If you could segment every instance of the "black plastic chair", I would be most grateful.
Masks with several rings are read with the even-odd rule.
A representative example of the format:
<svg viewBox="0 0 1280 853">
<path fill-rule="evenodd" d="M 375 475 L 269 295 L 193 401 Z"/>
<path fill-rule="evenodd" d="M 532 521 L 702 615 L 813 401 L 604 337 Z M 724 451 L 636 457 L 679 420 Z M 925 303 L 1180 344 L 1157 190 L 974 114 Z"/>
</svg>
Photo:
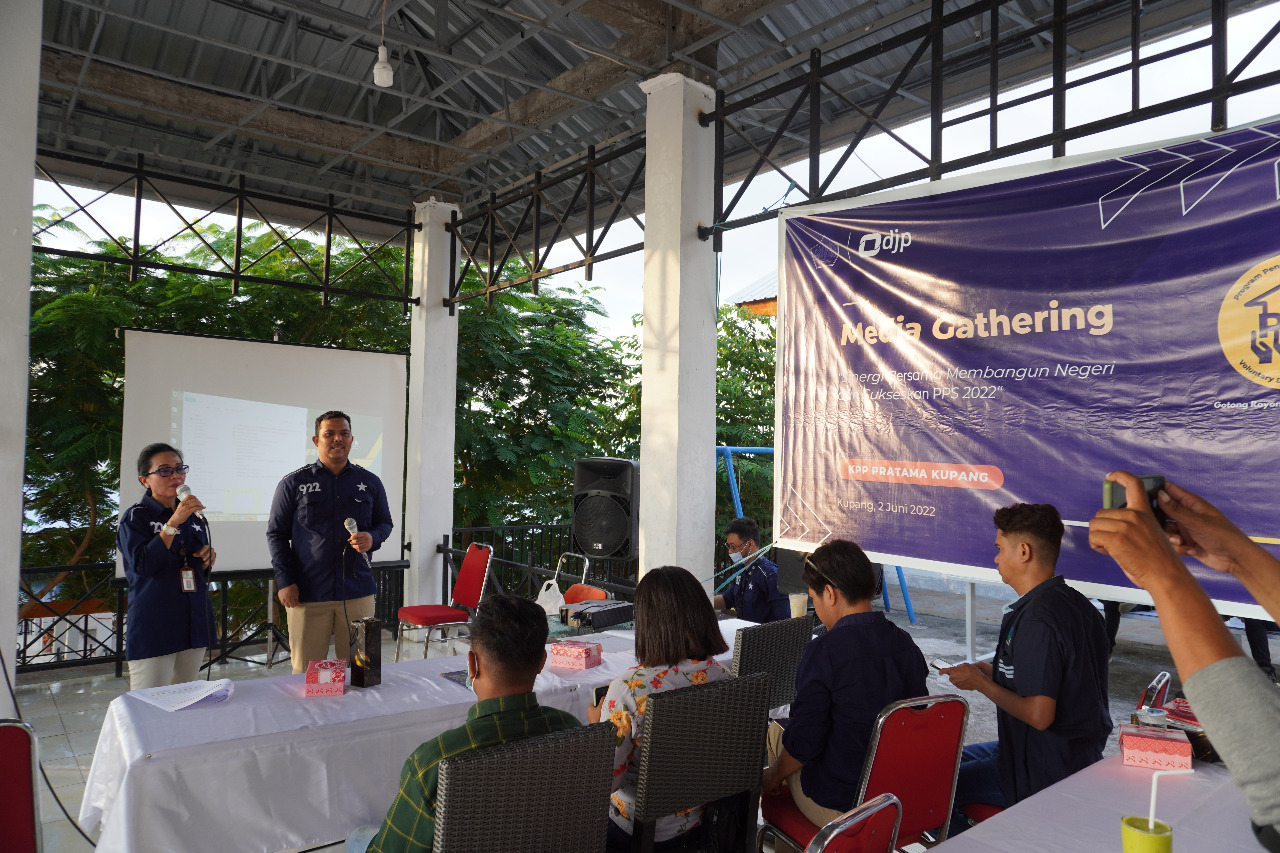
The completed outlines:
<svg viewBox="0 0 1280 853">
<path fill-rule="evenodd" d="M 765 672 L 648 695 L 638 762 L 637 796 L 633 812 L 632 853 L 650 853 L 653 849 L 657 820 L 690 807 L 710 805 L 704 815 L 702 831 L 695 831 L 683 850 L 750 850 L 754 837 L 758 810 L 769 697 L 769 676 Z M 727 835 L 727 846 L 718 846 Z"/>
<path fill-rule="evenodd" d="M 437 820 L 433 850 L 437 853 L 491 853 L 495 851 L 521 851 L 525 853 L 558 853 L 565 850 L 599 853 L 605 852 L 616 728 L 608 722 L 531 737 L 446 758 L 439 765 Z"/>
<path fill-rule="evenodd" d="M 815 618 L 812 614 L 737 630 L 735 638 L 732 671 L 735 676 L 745 673 L 767 672 L 771 680 L 769 707 L 774 708 L 789 704 L 795 697 L 795 676 L 804 649 L 812 638 Z"/>
</svg>

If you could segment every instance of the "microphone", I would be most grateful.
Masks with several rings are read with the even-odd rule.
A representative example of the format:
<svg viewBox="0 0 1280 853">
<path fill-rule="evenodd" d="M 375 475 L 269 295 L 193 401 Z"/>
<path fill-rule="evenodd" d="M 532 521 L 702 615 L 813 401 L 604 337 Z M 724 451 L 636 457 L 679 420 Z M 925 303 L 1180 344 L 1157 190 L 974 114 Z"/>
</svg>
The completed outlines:
<svg viewBox="0 0 1280 853">
<path fill-rule="evenodd" d="M 176 492 L 177 496 L 180 501 L 191 495 L 192 491 L 190 487 L 184 483 L 183 485 L 179 486 Z M 201 521 L 205 520 L 205 516 L 202 510 L 198 510 L 195 514 Z"/>
<path fill-rule="evenodd" d="M 349 517 L 344 522 L 344 526 L 350 535 L 355 535 L 358 531 L 358 526 L 355 520 Z M 367 567 L 371 569 L 371 561 L 367 552 L 361 554 L 363 555 Z"/>
</svg>

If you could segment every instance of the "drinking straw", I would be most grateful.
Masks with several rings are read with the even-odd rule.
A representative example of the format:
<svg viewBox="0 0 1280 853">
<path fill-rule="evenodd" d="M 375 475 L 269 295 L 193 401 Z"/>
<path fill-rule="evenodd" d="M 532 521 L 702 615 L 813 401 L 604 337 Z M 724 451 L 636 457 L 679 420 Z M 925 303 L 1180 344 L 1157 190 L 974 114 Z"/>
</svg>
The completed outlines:
<svg viewBox="0 0 1280 853">
<path fill-rule="evenodd" d="M 1147 828 L 1148 832 L 1154 832 L 1157 792 L 1157 788 L 1159 777 L 1166 775 L 1172 775 L 1192 773 L 1194 769 L 1188 768 L 1187 769 L 1165 770 L 1154 771 L 1152 775 L 1152 785 L 1151 792 L 1149 816 Z"/>
</svg>

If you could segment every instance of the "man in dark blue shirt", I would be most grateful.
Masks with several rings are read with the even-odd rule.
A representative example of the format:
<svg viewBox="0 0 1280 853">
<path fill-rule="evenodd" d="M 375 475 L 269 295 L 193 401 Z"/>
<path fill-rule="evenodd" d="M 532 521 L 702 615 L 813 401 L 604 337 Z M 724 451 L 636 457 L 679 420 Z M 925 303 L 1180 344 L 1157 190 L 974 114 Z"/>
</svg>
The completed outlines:
<svg viewBox="0 0 1280 853">
<path fill-rule="evenodd" d="M 820 827 L 853 806 L 876 719 L 885 706 L 895 701 L 928 695 L 925 659 L 909 634 L 871 608 L 879 574 L 859 547 L 850 541 L 835 540 L 816 549 L 806 561 L 803 578 L 814 601 L 815 613 L 828 630 L 805 647 L 796 675 L 796 693 L 785 734 L 777 724 L 771 725 L 768 738 L 769 766 L 761 780 L 764 791 L 772 794 L 785 780 L 793 800 L 805 817 Z"/>
<path fill-rule="evenodd" d="M 998 742 L 966 746 L 958 778 L 950 835 L 968 828 L 961 807 L 968 803 L 984 803 L 1002 807 L 1012 805 L 1099 760 L 1112 726 L 1108 701 L 1108 642 L 1103 620 L 1089 600 L 1054 573 L 1064 528 L 1056 508 L 1047 504 L 1017 504 L 996 511 L 996 565 L 1002 579 L 1021 596 L 1007 608 L 1001 624 L 999 644 L 993 663 L 963 664 L 943 671 L 957 688 L 980 691 L 997 705 Z"/>
<path fill-rule="evenodd" d="M 750 567 L 739 573 L 721 595 L 715 596 L 713 604 L 716 610 L 736 609 L 740 618 L 747 621 L 763 623 L 789 618 L 790 614 L 788 597 L 778 591 L 777 566 L 761 554 Z M 732 561 L 736 565 L 756 555 L 759 550 L 759 526 L 755 520 L 741 516 L 729 523 L 725 530 L 725 542 Z"/>
<path fill-rule="evenodd" d="M 281 604 L 286 607 L 293 673 L 305 672 L 310 661 L 327 659 L 331 637 L 337 658 L 349 658 L 349 621 L 374 616 L 375 583 L 363 555 L 378 548 L 391 535 L 393 524 L 383 483 L 375 475 L 347 459 L 354 441 L 348 415 L 334 410 L 317 417 L 314 441 L 319 459 L 287 475 L 276 488 L 266 533 Z M 351 535 L 344 526 L 347 519 L 354 519 L 358 531 Z"/>
</svg>

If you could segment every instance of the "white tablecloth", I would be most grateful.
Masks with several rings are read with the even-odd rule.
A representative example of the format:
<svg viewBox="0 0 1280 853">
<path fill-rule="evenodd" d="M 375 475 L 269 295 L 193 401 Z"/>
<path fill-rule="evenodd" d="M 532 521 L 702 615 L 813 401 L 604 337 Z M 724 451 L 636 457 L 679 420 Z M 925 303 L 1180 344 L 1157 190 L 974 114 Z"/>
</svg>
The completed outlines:
<svg viewBox="0 0 1280 853">
<path fill-rule="evenodd" d="M 1119 754 L 1107 758 L 1008 809 L 935 848 L 943 853 L 974 851 L 1002 853 L 1059 853 L 1095 853 L 1121 850 L 1120 821 L 1126 815 L 1148 815 L 1152 770 L 1124 765 Z M 1194 762 L 1194 774 L 1160 777 L 1156 818 L 1174 826 L 1174 849 L 1183 853 L 1258 853 L 1262 849 L 1252 834 L 1246 802 L 1223 766 Z"/>
<path fill-rule="evenodd" d="M 237 682 L 231 700 L 169 713 L 127 694 L 113 701 L 104 720 L 81 806 L 80 823 L 87 827 L 102 826 L 99 852 L 160 851 L 264 853 L 340 841 L 356 826 L 380 822 L 398 790 L 399 772 L 406 757 L 423 742 L 463 722 L 476 697 L 469 690 L 439 674 L 466 669 L 465 655 L 384 665 L 382 685 L 366 690 L 348 688 L 343 696 L 304 698 L 302 674 Z M 541 704 L 566 710 L 585 721 L 592 687 L 606 683 L 635 662 L 633 632 L 611 631 L 579 638 L 603 645 L 603 665 L 583 671 L 545 670 L 534 685 Z M 736 630 L 751 623 L 728 619 L 719 623 L 731 650 L 720 658 L 728 665 Z"/>
</svg>

